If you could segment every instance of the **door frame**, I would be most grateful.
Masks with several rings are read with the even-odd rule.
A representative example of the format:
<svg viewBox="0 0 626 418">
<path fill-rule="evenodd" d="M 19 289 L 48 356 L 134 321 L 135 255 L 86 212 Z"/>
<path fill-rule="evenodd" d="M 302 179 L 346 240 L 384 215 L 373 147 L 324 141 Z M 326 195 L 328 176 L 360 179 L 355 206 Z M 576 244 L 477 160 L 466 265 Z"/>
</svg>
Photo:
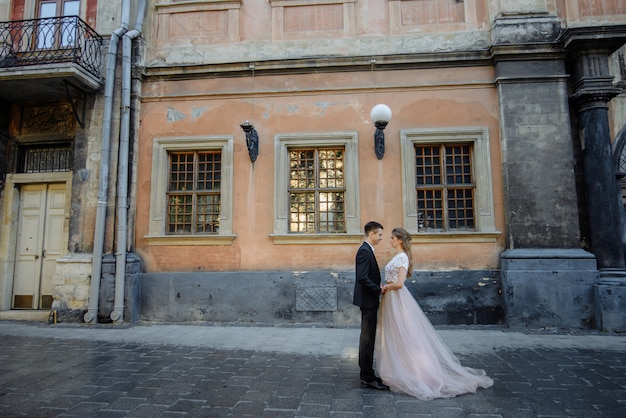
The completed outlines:
<svg viewBox="0 0 626 418">
<path fill-rule="evenodd" d="M 18 219 L 20 200 L 20 186 L 25 184 L 40 183 L 65 183 L 66 196 L 65 203 L 65 219 L 63 227 L 63 237 L 69 243 L 69 217 L 71 205 L 72 183 L 73 172 L 54 172 L 52 173 L 15 173 L 7 174 L 5 186 L 0 204 L 0 245 L 0 310 L 11 310 L 18 234 Z"/>
</svg>

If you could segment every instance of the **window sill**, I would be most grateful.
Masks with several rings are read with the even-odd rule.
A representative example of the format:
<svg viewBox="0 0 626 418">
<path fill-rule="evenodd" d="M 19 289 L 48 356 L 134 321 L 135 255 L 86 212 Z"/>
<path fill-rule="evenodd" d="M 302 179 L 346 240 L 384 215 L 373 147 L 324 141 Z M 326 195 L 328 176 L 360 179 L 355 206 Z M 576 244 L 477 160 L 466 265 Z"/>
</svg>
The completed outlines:
<svg viewBox="0 0 626 418">
<path fill-rule="evenodd" d="M 411 241 L 414 243 L 490 243 L 495 242 L 500 237 L 501 232 L 496 231 L 494 232 L 416 232 L 411 232 Z"/>
<path fill-rule="evenodd" d="M 197 246 L 220 245 L 232 245 L 232 243 L 236 237 L 236 235 L 200 235 L 190 236 L 170 235 L 164 236 L 144 236 L 144 240 L 148 245 L 163 246 Z"/>
<path fill-rule="evenodd" d="M 313 244 L 359 244 L 364 236 L 361 234 L 343 234 L 288 234 L 284 235 L 272 234 L 269 236 L 273 243 L 279 245 L 300 244 L 304 244 L 308 245 Z"/>
</svg>

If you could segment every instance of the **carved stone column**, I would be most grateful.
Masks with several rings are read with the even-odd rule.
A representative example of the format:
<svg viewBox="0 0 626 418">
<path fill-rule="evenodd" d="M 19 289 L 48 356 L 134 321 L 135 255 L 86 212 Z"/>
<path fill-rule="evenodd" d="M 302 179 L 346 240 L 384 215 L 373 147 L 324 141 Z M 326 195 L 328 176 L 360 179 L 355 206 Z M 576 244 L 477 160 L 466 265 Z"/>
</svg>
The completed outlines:
<svg viewBox="0 0 626 418">
<path fill-rule="evenodd" d="M 608 112 L 608 102 L 620 93 L 620 89 L 613 85 L 613 77 L 609 72 L 609 56 L 621 42 L 616 39 L 601 40 L 586 33 L 583 40 L 574 32 L 565 36 L 565 45 L 568 50 L 572 81 L 571 101 L 577 114 L 578 134 L 580 140 L 582 163 L 584 195 L 586 215 L 587 233 L 591 252 L 596 256 L 599 269 L 624 269 L 625 261 L 621 233 L 621 208 L 619 204 L 619 183 L 616 177 L 617 171 L 613 161 Z"/>
<path fill-rule="evenodd" d="M 621 193 L 612 148 L 609 126 L 608 102 L 622 91 L 614 82 L 609 70 L 609 56 L 626 42 L 626 25 L 592 29 L 588 28 L 570 29 L 563 35 L 563 44 L 568 54 L 572 78 L 571 102 L 576 111 L 581 151 L 585 208 L 586 231 L 591 251 L 596 257 L 599 270 L 599 279 L 594 285 L 593 294 L 595 323 L 597 328 L 608 331 L 626 331 L 626 271 L 624 249 L 622 239 Z"/>
</svg>

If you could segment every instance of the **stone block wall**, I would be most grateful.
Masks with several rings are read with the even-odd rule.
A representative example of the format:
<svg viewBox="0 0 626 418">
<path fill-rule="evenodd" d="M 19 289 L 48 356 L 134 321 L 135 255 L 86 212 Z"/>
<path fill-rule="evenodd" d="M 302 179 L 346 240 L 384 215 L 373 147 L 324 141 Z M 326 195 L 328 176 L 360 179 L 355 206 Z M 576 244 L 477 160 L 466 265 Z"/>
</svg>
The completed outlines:
<svg viewBox="0 0 626 418">
<path fill-rule="evenodd" d="M 54 299 L 51 310 L 57 312 L 57 321 L 62 322 L 81 322 L 88 308 L 91 286 L 92 258 L 90 254 L 73 254 L 60 258 L 57 262 L 57 267 L 53 280 L 52 295 Z M 139 318 L 141 260 L 135 254 L 127 254 L 127 259 L 125 283 L 125 299 L 124 322 L 136 322 Z M 113 255 L 108 254 L 103 257 L 101 280 L 99 290 L 99 308 L 98 312 L 99 322 L 111 322 L 109 316 L 113 310 L 115 294 L 115 259 Z"/>
<path fill-rule="evenodd" d="M 57 310 L 57 320 L 60 322 L 76 322 L 81 320 L 84 313 L 87 309 L 90 290 L 90 282 L 92 266 L 92 258 L 91 254 L 72 254 L 57 259 L 57 267 L 52 282 L 52 294 L 54 301 L 52 305 L 52 310 Z"/>
</svg>

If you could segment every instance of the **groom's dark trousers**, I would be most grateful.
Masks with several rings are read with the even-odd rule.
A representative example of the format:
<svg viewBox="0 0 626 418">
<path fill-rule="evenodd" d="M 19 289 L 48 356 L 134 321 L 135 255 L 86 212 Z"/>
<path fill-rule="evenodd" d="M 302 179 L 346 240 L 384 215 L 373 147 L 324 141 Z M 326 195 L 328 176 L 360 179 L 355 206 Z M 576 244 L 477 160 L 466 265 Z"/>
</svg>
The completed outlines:
<svg viewBox="0 0 626 418">
<path fill-rule="evenodd" d="M 377 380 L 373 369 L 374 353 L 374 348 L 376 332 L 377 318 L 377 308 L 365 308 L 361 307 L 361 331 L 359 345 L 359 356 L 360 378 L 365 381 L 370 382 Z"/>
<path fill-rule="evenodd" d="M 369 382 L 377 380 L 373 369 L 374 349 L 376 332 L 377 318 L 381 288 L 380 290 L 381 277 L 379 268 L 371 246 L 365 241 L 357 251 L 356 258 L 356 277 L 353 303 L 361 308 L 362 315 L 361 330 L 359 346 L 359 355 L 360 379 Z"/>
</svg>

